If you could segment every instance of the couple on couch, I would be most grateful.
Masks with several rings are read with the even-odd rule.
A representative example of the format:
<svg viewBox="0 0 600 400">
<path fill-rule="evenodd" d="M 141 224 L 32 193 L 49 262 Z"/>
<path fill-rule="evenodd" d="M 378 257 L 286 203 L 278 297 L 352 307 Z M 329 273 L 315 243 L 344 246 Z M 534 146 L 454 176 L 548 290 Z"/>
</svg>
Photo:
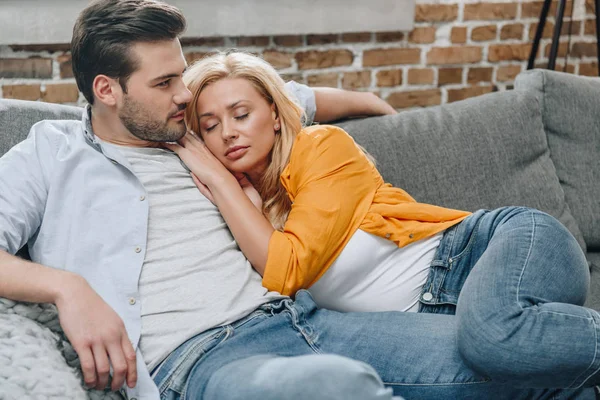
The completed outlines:
<svg viewBox="0 0 600 400">
<path fill-rule="evenodd" d="M 284 85 L 273 68 L 256 57 L 236 52 L 212 56 L 187 68 L 178 38 L 185 28 L 185 19 L 177 8 L 153 0 L 101 0 L 84 9 L 75 25 L 72 44 L 73 69 L 79 87 L 89 103 L 80 121 L 45 121 L 34 126 L 28 138 L 0 158 L 0 296 L 22 301 L 51 302 L 57 305 L 61 325 L 80 358 L 84 380 L 89 387 L 105 388 L 112 372 L 111 389 L 125 387 L 129 398 L 284 399 L 306 398 L 375 399 L 395 398 L 592 398 L 600 377 L 599 331 L 600 314 L 583 306 L 589 281 L 586 259 L 574 238 L 555 219 L 532 209 L 508 208 L 470 213 L 418 203 L 405 192 L 384 183 L 370 157 L 339 127 L 309 126 L 314 116 L 325 121 L 355 110 L 353 96 L 336 91 L 316 92 L 316 114 L 312 90 L 298 84 Z M 390 107 L 370 97 L 361 113 L 390 113 Z M 33 263 L 12 256 L 27 243 Z"/>
</svg>

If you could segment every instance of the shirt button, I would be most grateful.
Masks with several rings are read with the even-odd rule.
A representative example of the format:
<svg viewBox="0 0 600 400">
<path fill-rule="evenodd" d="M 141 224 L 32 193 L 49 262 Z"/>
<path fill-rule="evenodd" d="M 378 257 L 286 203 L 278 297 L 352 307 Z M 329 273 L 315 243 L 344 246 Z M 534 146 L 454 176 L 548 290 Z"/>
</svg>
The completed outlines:
<svg viewBox="0 0 600 400">
<path fill-rule="evenodd" d="M 422 299 L 425 301 L 431 301 L 433 299 L 433 295 L 431 293 L 427 292 L 428 293 L 423 294 Z"/>
<path fill-rule="evenodd" d="M 411 240 L 414 236 L 415 235 L 411 233 L 410 235 L 409 233 L 409 238 L 411 238 Z"/>
<path fill-rule="evenodd" d="M 142 194 L 139 198 L 140 201 L 144 201 L 145 200 L 145 196 L 143 195 Z"/>
<path fill-rule="evenodd" d="M 391 233 L 386 233 L 385 238 L 388 239 L 391 237 Z"/>
<path fill-rule="evenodd" d="M 118 164 L 116 160 L 111 159 L 111 162 L 114 164 Z"/>
<path fill-rule="evenodd" d="M 142 249 L 141 250 L 141 246 L 140 248 L 139 246 L 135 248 L 135 252 L 138 253 L 140 253 Z"/>
<path fill-rule="evenodd" d="M 136 303 L 136 299 L 134 297 L 130 297 L 129 300 L 129 304 L 131 305 L 135 305 Z"/>
</svg>

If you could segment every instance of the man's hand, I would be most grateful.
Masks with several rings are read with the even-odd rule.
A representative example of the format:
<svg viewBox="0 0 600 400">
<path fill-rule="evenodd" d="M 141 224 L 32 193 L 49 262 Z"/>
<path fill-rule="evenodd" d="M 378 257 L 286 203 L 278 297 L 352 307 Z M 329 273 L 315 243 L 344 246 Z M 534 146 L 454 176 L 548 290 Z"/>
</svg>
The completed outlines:
<svg viewBox="0 0 600 400">
<path fill-rule="evenodd" d="M 58 309 L 60 323 L 67 337 L 79 356 L 85 384 L 89 387 L 101 390 L 105 389 L 108 382 L 111 364 L 113 369 L 113 375 L 111 389 L 116 392 L 126 380 L 128 387 L 134 387 L 137 381 L 136 358 L 135 352 L 128 338 L 124 323 L 116 313 L 89 285 L 81 276 L 73 275 L 66 283 L 55 302 Z"/>
</svg>

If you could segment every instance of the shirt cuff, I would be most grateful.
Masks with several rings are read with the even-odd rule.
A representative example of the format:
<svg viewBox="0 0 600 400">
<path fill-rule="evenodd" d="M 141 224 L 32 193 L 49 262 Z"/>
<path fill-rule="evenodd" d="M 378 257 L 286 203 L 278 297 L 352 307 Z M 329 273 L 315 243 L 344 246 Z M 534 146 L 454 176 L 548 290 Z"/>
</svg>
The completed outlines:
<svg viewBox="0 0 600 400">
<path fill-rule="evenodd" d="M 285 256 L 289 254 L 288 248 L 291 247 L 289 241 L 282 232 L 274 231 L 269 241 L 267 264 L 266 264 L 262 283 L 265 288 L 283 294 L 287 273 L 289 258 Z"/>
</svg>

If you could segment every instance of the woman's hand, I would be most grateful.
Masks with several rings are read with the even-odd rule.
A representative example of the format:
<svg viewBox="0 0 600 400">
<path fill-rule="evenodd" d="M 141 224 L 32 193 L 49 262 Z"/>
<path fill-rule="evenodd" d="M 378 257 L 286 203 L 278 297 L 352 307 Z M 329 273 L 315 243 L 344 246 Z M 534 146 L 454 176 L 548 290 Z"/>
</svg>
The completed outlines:
<svg viewBox="0 0 600 400">
<path fill-rule="evenodd" d="M 189 132 L 176 143 L 163 143 L 164 147 L 176 153 L 191 171 L 195 182 L 202 193 L 214 203 L 209 188 L 213 185 L 218 184 L 224 180 L 233 176 L 224 166 L 210 151 L 202 141 L 192 132 L 188 131 Z"/>
<path fill-rule="evenodd" d="M 253 185 L 248 179 L 245 174 L 239 173 L 241 174 L 234 174 L 240 186 L 244 192 L 257 209 L 262 213 L 263 201 L 259 193 Z"/>
<path fill-rule="evenodd" d="M 192 178 L 201 193 L 214 204 L 216 205 L 214 197 L 209 186 L 212 182 L 216 182 L 219 177 L 227 177 L 232 175 L 195 134 L 190 131 L 181 139 L 177 143 L 163 143 L 164 147 L 176 153 L 185 164 L 190 169 Z M 233 174 L 243 191 L 257 209 L 262 213 L 262 206 L 263 202 L 257 190 L 243 173 Z"/>
<path fill-rule="evenodd" d="M 256 208 L 262 213 L 262 208 L 263 202 L 261 197 L 259 193 L 248 179 L 244 174 L 234 174 L 234 176 L 237 180 L 241 188 L 245 194 Z M 191 173 L 192 178 L 201 193 L 214 204 L 216 205 L 214 198 L 211 191 L 207 186 L 203 184 L 195 174 Z"/>
</svg>

